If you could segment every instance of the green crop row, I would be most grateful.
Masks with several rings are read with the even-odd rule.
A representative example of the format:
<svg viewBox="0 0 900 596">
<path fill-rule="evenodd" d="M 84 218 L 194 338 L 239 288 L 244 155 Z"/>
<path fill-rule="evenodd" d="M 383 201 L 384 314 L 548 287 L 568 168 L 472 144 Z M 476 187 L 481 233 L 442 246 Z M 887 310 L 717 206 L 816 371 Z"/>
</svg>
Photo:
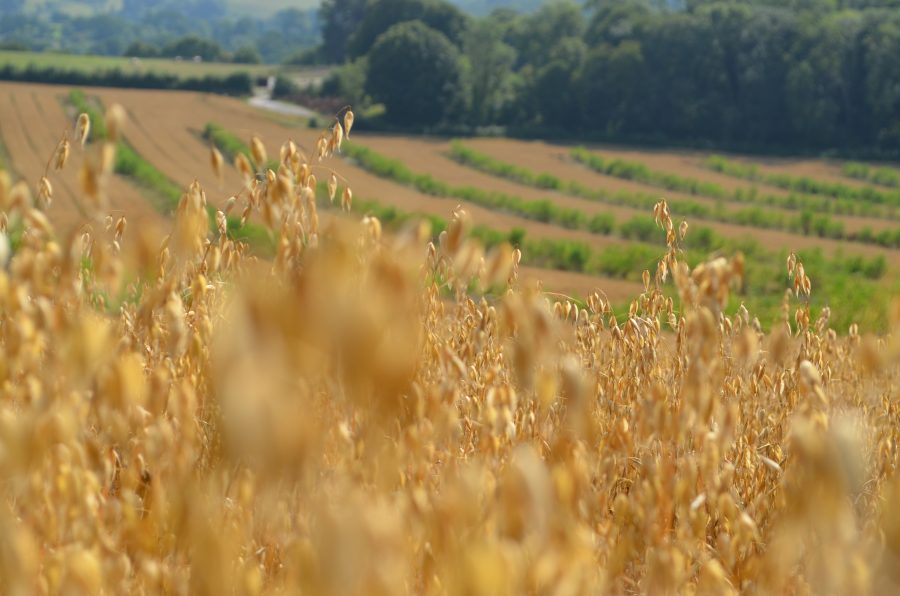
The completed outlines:
<svg viewBox="0 0 900 596">
<path fill-rule="evenodd" d="M 889 167 L 872 167 L 862 163 L 856 162 L 848 162 L 843 165 L 842 170 L 845 175 L 850 177 L 867 181 L 885 186 L 900 188 L 900 171 Z"/>
<path fill-rule="evenodd" d="M 889 247 L 900 247 L 900 228 L 875 233 L 865 228 L 856 234 L 846 232 L 842 222 L 806 207 L 794 217 L 768 210 L 758 205 L 732 210 L 727 209 L 721 200 L 711 205 L 688 200 L 669 199 L 668 203 L 670 212 L 677 216 L 697 218 L 744 226 L 766 229 L 777 229 L 810 236 L 857 241 Z M 564 180 L 546 172 L 534 173 L 525 168 L 499 160 L 471 149 L 456 140 L 451 145 L 450 156 L 460 163 L 490 174 L 503 177 L 524 184 L 546 189 L 551 189 L 578 197 L 600 202 L 649 210 L 659 200 L 655 195 L 623 190 L 611 192 L 600 189 L 592 189 L 576 181 Z M 593 169 L 603 169 L 602 158 L 582 149 L 574 149 L 573 156 Z"/>
<path fill-rule="evenodd" d="M 706 189 L 710 192 L 694 192 L 693 194 L 702 195 L 716 199 L 722 199 L 733 202 L 769 205 L 793 211 L 809 211 L 839 215 L 861 216 L 887 218 L 900 220 L 900 211 L 892 207 L 848 199 L 801 194 L 793 192 L 786 196 L 762 194 L 756 186 L 748 188 L 738 188 L 728 194 L 721 186 L 710 183 L 702 183 L 694 178 L 681 178 L 690 181 L 694 189 Z M 615 160 L 610 162 L 582 147 L 577 147 L 570 152 L 570 156 L 577 161 L 602 174 L 628 178 L 618 174 L 622 168 L 614 168 L 608 165 L 622 160 Z M 671 174 L 653 171 L 653 175 L 645 177 L 642 182 L 659 186 L 671 190 L 683 190 L 683 185 L 665 183 L 671 178 Z M 627 162 L 635 168 L 639 167 L 646 170 L 646 166 L 633 162 Z M 752 165 L 744 173 L 756 170 Z M 744 164 L 734 164 L 739 171 Z"/>
<path fill-rule="evenodd" d="M 832 197 L 840 199 L 862 201 L 870 203 L 894 206 L 900 206 L 900 191 L 882 191 L 872 187 L 857 187 L 835 182 L 830 182 L 819 180 L 806 176 L 793 176 L 786 174 L 761 172 L 755 165 L 736 162 L 717 155 L 712 155 L 706 159 L 704 163 L 710 169 L 734 177 L 760 182 L 793 191 Z"/>
<path fill-rule="evenodd" d="M 469 186 L 455 186 L 426 174 L 415 173 L 399 160 L 389 158 L 365 147 L 345 142 L 343 151 L 345 155 L 353 160 L 363 168 L 378 176 L 412 187 L 426 194 L 436 196 L 457 198 L 493 210 L 507 212 L 530 220 L 556 224 L 569 229 L 582 229 L 598 235 L 609 235 L 618 229 L 613 215 L 602 213 L 589 217 L 581 210 L 561 207 L 546 199 L 538 200 L 529 200 L 508 194 L 489 191 Z M 653 224 L 646 216 L 635 216 L 649 221 Z"/>
</svg>

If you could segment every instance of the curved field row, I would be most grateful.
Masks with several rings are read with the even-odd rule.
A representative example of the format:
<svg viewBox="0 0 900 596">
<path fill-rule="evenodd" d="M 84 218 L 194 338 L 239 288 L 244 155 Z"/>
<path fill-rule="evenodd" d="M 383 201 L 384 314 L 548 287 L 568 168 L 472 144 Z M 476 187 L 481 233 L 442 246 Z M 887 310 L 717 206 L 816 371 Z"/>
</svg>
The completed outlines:
<svg viewBox="0 0 900 596">
<path fill-rule="evenodd" d="M 807 177 L 829 182 L 843 184 L 847 186 L 860 188 L 871 187 L 890 189 L 871 182 L 850 177 L 842 172 L 842 162 L 824 159 L 803 159 L 757 157 L 749 159 L 738 156 L 728 156 L 729 159 L 755 165 L 761 173 L 776 174 L 785 174 L 800 177 Z M 771 185 L 766 185 L 767 188 L 778 188 Z"/>
<path fill-rule="evenodd" d="M 34 189 L 44 172 L 44 166 L 65 131 L 71 131 L 74 118 L 66 114 L 60 99 L 65 93 L 64 88 L 40 85 L 29 85 L 10 83 L 0 83 L 0 135 L 9 153 L 11 169 Z M 77 175 L 82 162 L 81 148 L 74 142 L 69 160 L 62 173 L 51 169 L 48 177 L 53 187 L 54 200 L 46 213 L 60 234 L 65 235 L 84 221 L 74 203 L 82 197 Z M 108 213 L 116 216 L 124 215 L 132 225 L 159 221 L 159 217 L 146 200 L 138 188 L 117 176 L 110 176 L 107 181 Z"/>
<path fill-rule="evenodd" d="M 478 139 L 467 139 L 464 144 L 479 152 L 530 170 L 535 173 L 547 172 L 565 181 L 574 181 L 591 188 L 601 188 L 611 191 L 624 191 L 656 194 L 672 199 L 710 206 L 723 205 L 729 212 L 750 208 L 756 205 L 754 201 L 738 202 L 729 199 L 713 199 L 700 195 L 675 192 L 647 184 L 602 174 L 574 161 L 570 156 L 568 147 L 540 142 L 530 142 L 501 139 L 482 138 Z M 733 183 L 729 186 L 720 184 L 725 190 L 732 192 L 738 188 L 749 191 L 754 184 L 697 166 L 687 167 L 693 160 L 680 154 L 651 154 L 656 160 L 643 161 L 643 155 L 637 152 L 609 151 L 604 146 L 601 156 L 637 161 L 656 171 L 665 172 L 718 184 L 723 177 Z M 842 223 L 847 233 L 855 233 L 867 227 L 876 232 L 900 227 L 900 223 L 883 218 L 827 213 L 828 218 Z M 786 220 L 797 217 L 799 211 L 759 203 L 767 212 L 778 213 Z M 783 189 L 773 192 L 766 187 L 765 194 L 786 197 L 791 193 Z M 591 151 L 599 150 L 592 146 Z"/>
<path fill-rule="evenodd" d="M 402 161 L 415 171 L 431 175 L 437 179 L 457 184 L 461 184 L 535 200 L 548 198 L 561 207 L 581 210 L 589 216 L 599 213 L 610 213 L 619 221 L 624 221 L 638 215 L 647 215 L 646 211 L 620 206 L 609 205 L 523 185 L 474 170 L 457 163 L 445 155 L 449 146 L 448 141 L 366 134 L 356 139 L 357 143 L 371 148 L 392 158 Z M 867 255 L 896 255 L 896 251 L 873 245 L 858 244 L 795 234 L 786 231 L 763 229 L 712 221 L 688 218 L 691 224 L 704 224 L 727 237 L 752 237 L 766 247 L 797 249 L 819 247 L 829 252 L 840 250 Z M 596 178 L 608 178 L 581 167 L 586 172 L 581 180 L 589 180 L 594 177 L 593 185 L 599 186 L 603 181 Z M 661 197 L 671 197 L 677 195 L 644 186 L 643 192 L 656 192 Z M 506 156 L 513 157 L 513 152 L 506 152 Z M 513 145 L 517 141 L 504 141 Z"/>
</svg>

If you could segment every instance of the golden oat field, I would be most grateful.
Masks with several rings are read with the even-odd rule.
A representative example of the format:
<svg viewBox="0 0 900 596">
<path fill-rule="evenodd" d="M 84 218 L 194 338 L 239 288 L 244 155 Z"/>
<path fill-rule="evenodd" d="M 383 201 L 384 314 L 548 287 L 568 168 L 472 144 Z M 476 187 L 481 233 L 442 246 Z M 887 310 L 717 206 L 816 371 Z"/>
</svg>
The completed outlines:
<svg viewBox="0 0 900 596">
<path fill-rule="evenodd" d="M 689 209 L 669 178 L 638 172 L 659 196 L 645 210 L 641 194 L 595 194 L 600 162 L 552 144 L 476 139 L 457 143 L 360 135 L 347 108 L 314 130 L 262 116 L 238 101 L 196 94 L 64 89 L 3 84 L 0 196 L 0 591 L 12 594 L 454 594 L 885 594 L 900 591 L 900 300 L 892 295 L 896 248 L 856 236 L 837 239 L 764 226 L 766 250 L 786 242 L 771 284 L 748 287 L 772 253 L 723 245 L 701 258 L 691 243 L 703 226 L 675 209 Z M 658 156 L 652 168 L 704 172 L 729 192 L 751 179 L 770 186 L 774 214 L 788 197 L 773 164 L 746 171 L 741 162 Z M 838 313 L 816 295 L 830 284 L 823 267 L 863 291 L 876 291 L 885 313 L 877 327 L 837 324 Z M 601 251 L 625 243 L 654 254 L 626 277 L 577 267 L 578 249 L 552 265 L 551 242 L 561 238 Z M 651 221 L 647 239 L 605 233 L 602 205 Z M 872 200 L 869 209 L 833 217 L 892 221 L 888 204 Z M 726 237 L 738 233 L 728 207 L 706 213 Z M 831 188 L 806 184 L 806 200 L 838 205 Z M 860 261 L 842 256 L 845 243 L 860 249 Z M 752 305 L 774 306 L 774 319 L 753 311 Z M 868 321 L 871 308 L 840 315 Z M 823 247 L 820 253 L 804 253 L 805 242 Z M 557 211 L 536 202 L 554 196 Z M 530 178 L 523 168 L 555 175 Z"/>
</svg>

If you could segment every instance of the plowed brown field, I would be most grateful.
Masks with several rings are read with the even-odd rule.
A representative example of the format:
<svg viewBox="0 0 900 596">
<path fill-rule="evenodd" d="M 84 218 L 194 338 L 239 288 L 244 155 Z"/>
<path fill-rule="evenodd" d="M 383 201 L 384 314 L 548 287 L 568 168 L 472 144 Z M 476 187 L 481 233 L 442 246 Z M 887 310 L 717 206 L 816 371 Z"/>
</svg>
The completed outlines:
<svg viewBox="0 0 900 596">
<path fill-rule="evenodd" d="M 65 131 L 72 131 L 74 119 L 67 114 L 61 99 L 67 92 L 65 88 L 27 84 L 0 83 L 0 137 L 10 161 L 9 167 L 17 177 L 28 182 L 34 193 L 48 160 Z M 54 192 L 54 201 L 47 211 L 48 218 L 63 236 L 84 221 L 74 204 L 81 196 L 78 173 L 82 158 L 80 147 L 73 143 L 69 162 L 62 172 L 51 170 L 49 176 Z M 139 188 L 116 176 L 111 176 L 107 188 L 110 215 L 125 215 L 131 225 L 160 220 Z"/>
</svg>

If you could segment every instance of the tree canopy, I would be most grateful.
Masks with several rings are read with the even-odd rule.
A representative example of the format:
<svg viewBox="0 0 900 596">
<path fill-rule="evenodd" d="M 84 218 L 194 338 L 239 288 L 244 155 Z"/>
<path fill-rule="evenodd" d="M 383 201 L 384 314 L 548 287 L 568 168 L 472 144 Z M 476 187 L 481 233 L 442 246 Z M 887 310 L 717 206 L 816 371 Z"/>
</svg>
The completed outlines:
<svg viewBox="0 0 900 596">
<path fill-rule="evenodd" d="M 368 93 L 376 100 L 384 103 L 387 110 L 387 117 L 390 122 L 408 125 L 433 125 L 456 115 L 462 106 L 462 74 L 459 51 L 444 34 L 431 28 L 419 21 L 410 21 L 396 24 L 377 38 L 368 56 L 368 71 L 365 86 Z"/>
<path fill-rule="evenodd" d="M 370 0 L 369 9 L 345 44 L 348 56 L 370 56 L 376 39 L 399 22 L 411 21 L 440 31 L 459 50 L 467 112 L 441 114 L 441 121 L 465 126 L 498 125 L 540 133 L 587 136 L 644 142 L 690 142 L 759 148 L 778 147 L 783 149 L 828 148 L 875 150 L 900 155 L 900 10 L 900 0 L 691 0 L 681 3 L 649 0 L 592 0 L 583 6 L 570 0 L 552 0 L 530 15 L 503 9 L 479 19 L 464 17 L 442 0 Z M 417 70 L 404 70 L 407 85 L 413 87 L 430 66 L 416 58 Z M 398 70 L 412 57 L 398 58 Z"/>
</svg>

